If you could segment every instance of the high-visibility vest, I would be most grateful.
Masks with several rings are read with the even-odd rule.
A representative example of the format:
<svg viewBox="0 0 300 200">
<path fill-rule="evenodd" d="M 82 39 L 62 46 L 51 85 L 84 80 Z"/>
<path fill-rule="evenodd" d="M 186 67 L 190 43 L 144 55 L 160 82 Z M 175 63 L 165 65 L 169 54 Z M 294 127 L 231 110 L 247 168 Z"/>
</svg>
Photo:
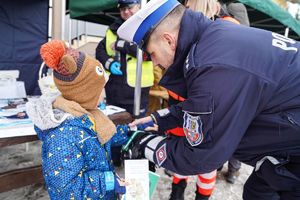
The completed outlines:
<svg viewBox="0 0 300 200">
<path fill-rule="evenodd" d="M 154 82 L 153 62 L 151 61 L 143 61 L 142 64 L 141 86 L 143 88 L 152 86 Z M 136 74 L 137 60 L 136 58 L 129 55 L 126 55 L 127 65 L 127 82 L 129 86 L 134 87 L 136 86 Z M 109 28 L 106 32 L 106 51 L 109 56 L 114 57 L 115 55 L 115 51 L 111 48 L 111 44 L 117 40 L 117 35 L 113 33 Z"/>
</svg>

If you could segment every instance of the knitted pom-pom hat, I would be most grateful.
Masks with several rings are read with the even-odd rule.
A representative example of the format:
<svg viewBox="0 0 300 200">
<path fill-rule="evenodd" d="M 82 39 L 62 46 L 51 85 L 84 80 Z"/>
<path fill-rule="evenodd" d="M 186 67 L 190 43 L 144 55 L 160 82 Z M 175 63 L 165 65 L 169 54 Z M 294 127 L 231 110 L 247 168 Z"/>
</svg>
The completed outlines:
<svg viewBox="0 0 300 200">
<path fill-rule="evenodd" d="M 54 82 L 64 98 L 74 101 L 80 104 L 83 108 L 88 109 L 92 109 L 97 108 L 98 101 L 101 93 L 104 87 L 106 82 L 105 77 L 105 73 L 101 64 L 95 59 L 77 50 L 67 47 L 63 41 L 58 40 L 54 40 L 44 44 L 41 48 L 40 53 L 42 58 L 48 67 L 54 69 Z"/>
<path fill-rule="evenodd" d="M 58 89 L 66 100 L 76 102 L 89 113 L 89 115 L 96 121 L 96 130 L 99 136 L 100 135 L 101 142 L 104 143 L 114 134 L 116 130 L 114 125 L 102 112 L 98 110 L 98 105 L 101 93 L 108 79 L 108 77 L 103 67 L 100 62 L 90 56 L 83 53 L 75 49 L 68 48 L 64 42 L 59 40 L 53 40 L 42 45 L 40 52 L 42 58 L 46 64 L 48 66 L 54 70 L 54 81 Z"/>
</svg>

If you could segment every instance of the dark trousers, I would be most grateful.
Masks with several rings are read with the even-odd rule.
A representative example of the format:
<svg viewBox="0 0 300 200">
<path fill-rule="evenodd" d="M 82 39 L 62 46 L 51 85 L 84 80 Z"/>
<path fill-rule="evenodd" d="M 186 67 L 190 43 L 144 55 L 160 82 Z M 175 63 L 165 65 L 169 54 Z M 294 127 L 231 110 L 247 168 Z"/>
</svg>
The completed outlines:
<svg viewBox="0 0 300 200">
<path fill-rule="evenodd" d="M 269 160 L 265 160 L 258 171 L 253 171 L 246 182 L 244 186 L 244 190 L 243 197 L 244 200 L 300 200 L 300 159 L 293 160 L 293 158 L 289 158 L 287 159 L 281 159 L 279 164 L 273 165 Z"/>
<path fill-rule="evenodd" d="M 228 162 L 228 171 L 232 172 L 236 172 L 240 170 L 239 169 L 241 168 L 241 162 L 233 157 L 231 157 Z"/>
<path fill-rule="evenodd" d="M 233 157 L 231 157 L 228 161 L 228 172 L 236 172 L 240 170 L 241 166 L 241 162 Z M 216 170 L 221 171 L 223 168 L 223 164 L 221 167 Z"/>
</svg>

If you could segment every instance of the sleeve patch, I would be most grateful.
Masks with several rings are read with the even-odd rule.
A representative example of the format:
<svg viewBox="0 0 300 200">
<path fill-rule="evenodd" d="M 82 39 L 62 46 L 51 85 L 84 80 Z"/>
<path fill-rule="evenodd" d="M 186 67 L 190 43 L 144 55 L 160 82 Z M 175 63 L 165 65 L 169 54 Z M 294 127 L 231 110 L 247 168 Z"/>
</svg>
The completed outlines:
<svg viewBox="0 0 300 200">
<path fill-rule="evenodd" d="M 193 116 L 185 112 L 184 114 L 184 118 L 183 129 L 187 140 L 191 146 L 196 146 L 200 144 L 203 140 L 202 122 L 200 116 Z"/>
<path fill-rule="evenodd" d="M 159 150 L 158 148 L 156 152 L 156 157 L 157 163 L 160 167 L 161 166 L 167 158 L 166 147 L 166 143 L 164 143 L 160 148 L 159 146 Z"/>
</svg>

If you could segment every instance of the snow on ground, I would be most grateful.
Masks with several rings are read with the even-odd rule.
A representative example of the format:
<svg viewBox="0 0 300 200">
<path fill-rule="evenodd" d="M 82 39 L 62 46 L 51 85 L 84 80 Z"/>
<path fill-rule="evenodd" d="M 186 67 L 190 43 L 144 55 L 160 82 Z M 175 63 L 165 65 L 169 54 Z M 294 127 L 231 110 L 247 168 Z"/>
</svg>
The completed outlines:
<svg viewBox="0 0 300 200">
<path fill-rule="evenodd" d="M 41 163 L 40 152 L 40 142 L 32 142 L 30 143 L 11 146 L 3 148 L 0 148 L 0 173 L 9 170 L 36 165 Z M 218 173 L 216 187 L 210 200 L 242 200 L 243 185 L 252 170 L 252 168 L 246 165 L 242 165 L 239 176 L 235 184 L 231 184 L 227 183 L 224 179 L 223 174 L 227 169 L 227 165 L 225 165 L 222 171 Z M 33 185 L 24 187 L 6 192 L 0 194 L 0 200 L 50 200 L 47 192 L 42 184 Z M 169 195 L 171 191 L 171 181 L 172 179 L 165 174 L 163 169 L 158 169 L 157 172 L 160 176 L 159 182 L 153 197 L 153 200 L 168 200 Z M 196 181 L 195 177 L 191 177 L 189 180 L 188 186 L 185 193 L 185 200 L 193 200 L 195 196 L 196 185 Z M 122 169 L 117 169 L 118 171 L 122 173 Z"/>
</svg>

